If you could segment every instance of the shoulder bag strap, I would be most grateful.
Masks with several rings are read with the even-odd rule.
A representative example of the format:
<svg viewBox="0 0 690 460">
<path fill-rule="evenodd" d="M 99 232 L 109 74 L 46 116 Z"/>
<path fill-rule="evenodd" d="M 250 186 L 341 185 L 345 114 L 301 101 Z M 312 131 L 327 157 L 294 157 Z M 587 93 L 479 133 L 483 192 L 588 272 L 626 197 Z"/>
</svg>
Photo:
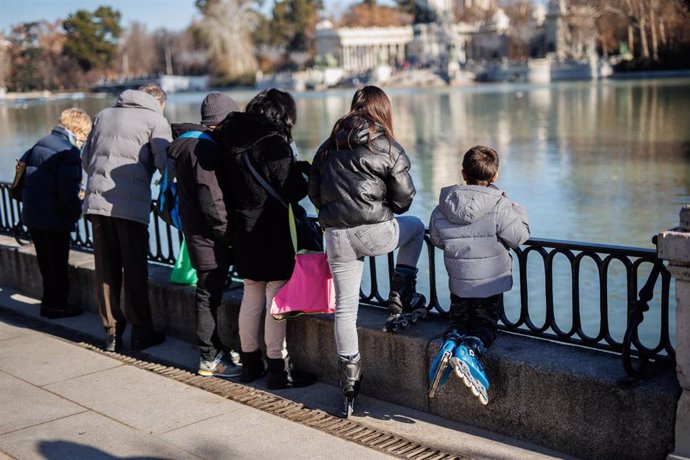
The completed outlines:
<svg viewBox="0 0 690 460">
<path fill-rule="evenodd" d="M 257 181 L 266 191 L 268 193 L 282 205 L 286 208 L 288 208 L 288 204 L 286 202 L 275 190 L 258 172 L 254 167 L 249 158 L 248 153 L 245 149 L 242 154 L 244 161 L 252 175 Z"/>
<path fill-rule="evenodd" d="M 297 235 L 296 222 L 291 204 L 286 203 L 285 201 L 275 190 L 258 172 L 254 167 L 249 158 L 248 153 L 245 149 L 242 153 L 244 161 L 252 175 L 257 181 L 269 194 L 286 208 L 288 209 L 288 220 L 291 239 L 295 253 L 298 253 L 297 242 Z"/>
</svg>

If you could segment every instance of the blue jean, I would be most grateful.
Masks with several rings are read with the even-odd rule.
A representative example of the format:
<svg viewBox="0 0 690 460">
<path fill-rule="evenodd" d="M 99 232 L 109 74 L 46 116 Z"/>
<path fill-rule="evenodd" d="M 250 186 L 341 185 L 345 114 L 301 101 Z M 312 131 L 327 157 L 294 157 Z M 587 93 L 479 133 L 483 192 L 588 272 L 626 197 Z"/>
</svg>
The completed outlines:
<svg viewBox="0 0 690 460">
<path fill-rule="evenodd" d="M 336 296 L 335 329 L 336 348 L 339 356 L 356 356 L 359 352 L 356 325 L 359 302 L 359 294 L 365 256 L 376 256 L 386 254 L 399 248 L 396 264 L 416 267 L 424 242 L 425 226 L 419 218 L 412 216 L 402 216 L 385 222 L 349 228 L 327 228 L 325 232 L 326 246 L 329 264 L 333 277 Z"/>
</svg>

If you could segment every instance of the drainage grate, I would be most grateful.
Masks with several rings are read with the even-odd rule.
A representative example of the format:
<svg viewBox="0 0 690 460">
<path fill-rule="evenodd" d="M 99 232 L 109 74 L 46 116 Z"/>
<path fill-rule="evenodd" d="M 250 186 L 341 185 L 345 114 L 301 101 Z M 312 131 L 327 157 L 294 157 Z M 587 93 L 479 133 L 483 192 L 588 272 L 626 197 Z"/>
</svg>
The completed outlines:
<svg viewBox="0 0 690 460">
<path fill-rule="evenodd" d="M 297 423 L 308 426 L 329 434 L 396 457 L 415 460 L 450 460 L 463 458 L 380 429 L 371 427 L 352 419 L 344 419 L 321 410 L 306 407 L 302 404 L 250 387 L 226 380 L 204 377 L 160 360 L 153 362 L 151 356 L 140 352 L 134 352 L 126 354 L 106 352 L 96 345 L 93 337 L 57 324 L 49 324 L 37 319 L 0 307 L 0 316 L 16 321 L 39 331 L 48 333 L 73 342 L 77 345 L 128 364 L 172 379 Z"/>
</svg>

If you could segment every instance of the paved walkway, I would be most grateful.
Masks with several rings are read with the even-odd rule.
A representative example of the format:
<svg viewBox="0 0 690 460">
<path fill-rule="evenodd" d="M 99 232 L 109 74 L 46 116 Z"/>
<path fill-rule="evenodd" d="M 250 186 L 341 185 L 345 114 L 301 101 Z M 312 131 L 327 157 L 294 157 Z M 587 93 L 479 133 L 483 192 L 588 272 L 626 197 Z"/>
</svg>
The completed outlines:
<svg viewBox="0 0 690 460">
<path fill-rule="evenodd" d="M 297 423 L 258 410 L 139 368 L 51 335 L 27 328 L 12 312 L 38 319 L 38 301 L 0 287 L 0 452 L 19 459 L 40 458 L 57 459 L 90 458 L 220 458 L 245 459 L 280 458 L 297 459 L 342 458 L 365 459 L 388 458 L 382 453 Z M 463 457 L 484 458 L 550 458 L 563 456 L 532 445 L 458 424 L 409 409 L 362 397 L 360 403 L 368 408 L 368 412 L 357 417 L 357 421 Z M 339 409 L 340 400 L 336 386 L 320 383 L 308 388 L 274 393 L 333 413 Z M 170 339 L 149 351 L 153 355 L 191 369 L 199 357 L 189 344 Z M 87 313 L 80 317 L 49 322 L 99 337 L 101 332 L 97 315 Z M 260 380 L 255 388 L 265 390 Z"/>
</svg>

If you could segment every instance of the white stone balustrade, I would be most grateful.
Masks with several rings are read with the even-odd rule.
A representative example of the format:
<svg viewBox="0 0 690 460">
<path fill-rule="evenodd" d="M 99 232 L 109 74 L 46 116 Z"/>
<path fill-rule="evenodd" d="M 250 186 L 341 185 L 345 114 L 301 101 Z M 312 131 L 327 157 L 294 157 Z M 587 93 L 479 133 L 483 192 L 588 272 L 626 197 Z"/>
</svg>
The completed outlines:
<svg viewBox="0 0 690 460">
<path fill-rule="evenodd" d="M 677 405 L 675 427 L 675 447 L 673 452 L 669 455 L 668 459 L 690 459 L 690 205 L 685 205 L 680 212 L 680 226 L 670 231 L 662 232 L 658 239 L 658 256 L 662 259 L 669 261 L 669 270 L 676 281 L 676 363 L 677 375 L 681 388 L 681 395 Z"/>
</svg>

